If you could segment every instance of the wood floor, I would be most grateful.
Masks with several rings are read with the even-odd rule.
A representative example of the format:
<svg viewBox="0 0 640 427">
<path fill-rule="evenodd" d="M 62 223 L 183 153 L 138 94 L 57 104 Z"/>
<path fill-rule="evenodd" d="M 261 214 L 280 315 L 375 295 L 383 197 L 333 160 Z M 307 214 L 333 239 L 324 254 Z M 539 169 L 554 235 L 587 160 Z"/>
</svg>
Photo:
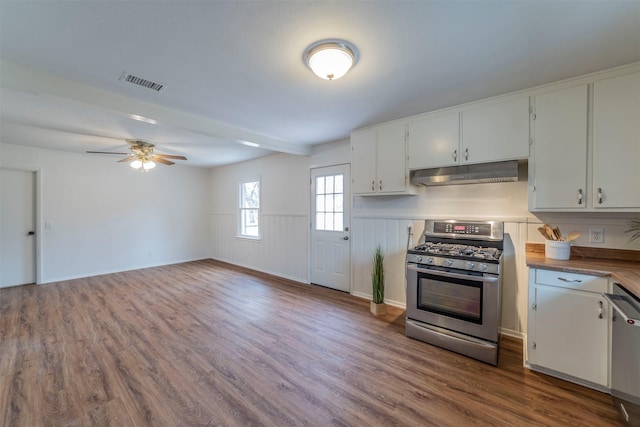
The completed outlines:
<svg viewBox="0 0 640 427">
<path fill-rule="evenodd" d="M 208 260 L 100 276 L 40 286 L 26 286 L 0 290 L 0 425 L 6 426 L 385 426 L 550 425 L 619 426 L 616 413 L 608 395 L 523 369 L 520 341 L 504 339 L 498 368 L 404 337 L 403 312 L 395 308 L 384 318 L 374 318 L 368 311 L 368 302 L 337 291 L 299 284 Z"/>
</svg>

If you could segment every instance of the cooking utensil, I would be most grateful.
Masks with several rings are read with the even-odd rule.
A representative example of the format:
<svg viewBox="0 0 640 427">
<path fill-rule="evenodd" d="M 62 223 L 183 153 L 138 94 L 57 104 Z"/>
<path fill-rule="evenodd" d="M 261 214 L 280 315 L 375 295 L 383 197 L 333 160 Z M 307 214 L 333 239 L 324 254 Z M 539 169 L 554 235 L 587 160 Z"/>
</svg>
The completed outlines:
<svg viewBox="0 0 640 427">
<path fill-rule="evenodd" d="M 556 228 L 553 228 L 553 234 L 555 238 L 555 240 L 559 241 L 563 241 L 561 232 L 560 231 L 558 227 L 554 227 Z"/>
<path fill-rule="evenodd" d="M 537 229 L 539 232 L 546 240 L 550 240 L 550 237 L 548 236 L 544 227 L 538 227 L 538 229 Z"/>
<path fill-rule="evenodd" d="M 545 232 L 548 237 L 548 240 L 556 240 L 554 236 L 553 230 L 551 226 L 548 224 L 544 224 L 544 226 Z"/>
<path fill-rule="evenodd" d="M 571 231 L 567 236 L 565 239 L 566 242 L 570 242 L 577 239 L 581 234 L 577 231 Z"/>
</svg>

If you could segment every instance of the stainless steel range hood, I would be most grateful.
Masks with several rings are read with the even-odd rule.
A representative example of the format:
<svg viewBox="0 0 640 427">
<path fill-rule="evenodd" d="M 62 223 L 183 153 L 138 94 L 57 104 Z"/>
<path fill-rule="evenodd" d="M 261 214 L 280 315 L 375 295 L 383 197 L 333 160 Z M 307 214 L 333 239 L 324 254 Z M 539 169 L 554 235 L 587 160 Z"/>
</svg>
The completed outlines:
<svg viewBox="0 0 640 427">
<path fill-rule="evenodd" d="M 513 182 L 518 181 L 518 160 L 499 162 L 469 165 L 417 170 L 411 172 L 411 183 L 415 185 L 434 186 L 464 184 L 484 183 Z"/>
</svg>

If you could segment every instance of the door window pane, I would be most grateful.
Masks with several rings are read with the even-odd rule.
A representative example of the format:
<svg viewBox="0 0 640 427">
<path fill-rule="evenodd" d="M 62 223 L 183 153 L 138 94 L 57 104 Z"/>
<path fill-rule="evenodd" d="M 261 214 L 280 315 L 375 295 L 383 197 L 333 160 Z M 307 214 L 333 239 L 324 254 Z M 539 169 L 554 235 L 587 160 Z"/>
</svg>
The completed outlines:
<svg viewBox="0 0 640 427">
<path fill-rule="evenodd" d="M 343 204 L 344 200 L 343 190 L 344 178 L 341 173 L 336 175 L 329 175 L 320 177 L 316 177 L 316 204 L 315 208 L 316 212 L 316 220 L 315 229 L 326 231 L 343 231 L 344 225 L 344 208 Z"/>
</svg>

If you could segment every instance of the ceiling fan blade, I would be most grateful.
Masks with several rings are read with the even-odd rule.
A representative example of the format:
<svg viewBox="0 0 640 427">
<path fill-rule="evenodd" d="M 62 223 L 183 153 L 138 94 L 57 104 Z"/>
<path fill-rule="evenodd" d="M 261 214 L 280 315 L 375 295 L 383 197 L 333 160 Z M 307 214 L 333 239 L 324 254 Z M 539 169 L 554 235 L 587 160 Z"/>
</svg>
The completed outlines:
<svg viewBox="0 0 640 427">
<path fill-rule="evenodd" d="M 95 154 L 107 154 L 124 155 L 128 155 L 131 153 L 114 152 L 96 151 L 86 151 L 86 153 Z"/>
<path fill-rule="evenodd" d="M 118 161 L 119 162 L 129 162 L 134 160 L 138 157 L 136 156 L 131 155 Z"/>
<path fill-rule="evenodd" d="M 186 160 L 188 159 L 184 156 L 175 155 L 161 154 L 157 154 L 154 156 L 167 159 Z"/>
<path fill-rule="evenodd" d="M 151 159 L 152 161 L 160 163 L 167 165 L 172 165 L 176 163 L 169 161 L 157 156 L 158 155 L 155 155 L 151 157 Z"/>
</svg>

